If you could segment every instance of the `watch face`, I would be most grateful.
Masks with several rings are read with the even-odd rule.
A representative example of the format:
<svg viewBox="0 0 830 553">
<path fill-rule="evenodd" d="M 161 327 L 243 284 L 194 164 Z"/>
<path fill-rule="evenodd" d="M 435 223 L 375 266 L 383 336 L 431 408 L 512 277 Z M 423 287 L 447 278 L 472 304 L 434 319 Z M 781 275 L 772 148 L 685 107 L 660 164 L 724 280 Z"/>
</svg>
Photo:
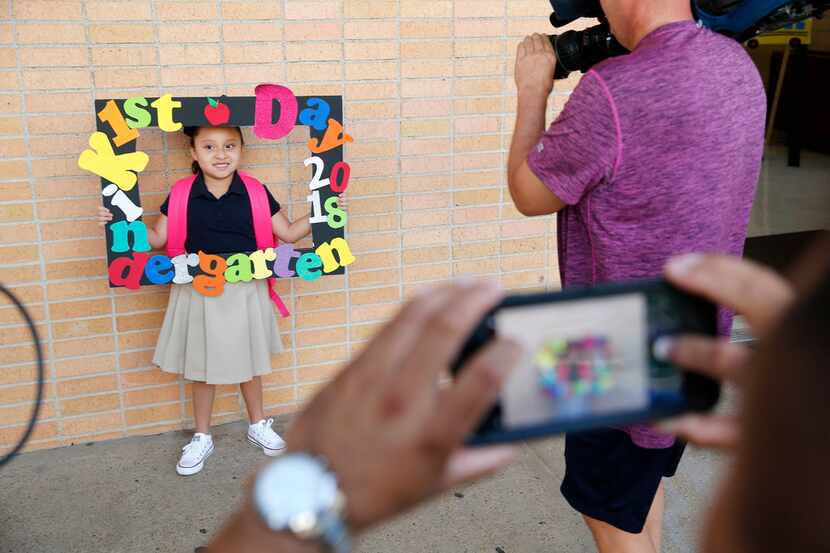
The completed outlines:
<svg viewBox="0 0 830 553">
<path fill-rule="evenodd" d="M 309 536 L 319 535 L 320 530 L 320 520 L 322 516 L 335 510 L 339 504 L 339 494 L 334 476 L 327 471 L 319 460 L 304 454 L 294 454 L 285 456 L 265 467 L 256 480 L 254 491 L 254 501 L 263 519 L 271 529 L 276 531 L 289 530 L 298 535 Z"/>
</svg>

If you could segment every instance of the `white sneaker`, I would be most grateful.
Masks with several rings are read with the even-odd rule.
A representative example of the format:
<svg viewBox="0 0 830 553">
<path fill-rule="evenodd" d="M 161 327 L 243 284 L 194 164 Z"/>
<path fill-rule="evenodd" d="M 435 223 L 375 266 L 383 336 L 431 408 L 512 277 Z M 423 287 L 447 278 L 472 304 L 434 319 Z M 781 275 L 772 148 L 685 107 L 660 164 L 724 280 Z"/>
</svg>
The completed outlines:
<svg viewBox="0 0 830 553">
<path fill-rule="evenodd" d="M 273 418 L 263 419 L 256 423 L 249 425 L 247 436 L 250 443 L 261 448 L 266 456 L 275 456 L 279 455 L 286 445 L 284 441 L 272 428 Z"/>
<path fill-rule="evenodd" d="M 196 474 L 201 471 L 204 466 L 206 459 L 214 452 L 214 447 L 211 435 L 199 433 L 195 433 L 190 443 L 183 447 L 183 452 L 180 459 L 177 464 L 176 469 L 177 473 L 184 476 Z"/>
</svg>

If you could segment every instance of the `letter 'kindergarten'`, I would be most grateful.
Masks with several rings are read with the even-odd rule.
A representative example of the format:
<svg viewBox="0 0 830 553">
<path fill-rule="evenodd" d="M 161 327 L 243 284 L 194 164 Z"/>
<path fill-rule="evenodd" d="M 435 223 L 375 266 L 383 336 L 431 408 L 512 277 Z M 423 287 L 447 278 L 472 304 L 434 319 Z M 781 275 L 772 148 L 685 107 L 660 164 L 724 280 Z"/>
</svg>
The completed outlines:
<svg viewBox="0 0 830 553">
<path fill-rule="evenodd" d="M 192 283 L 197 291 L 208 296 L 220 295 L 224 289 L 224 284 L 267 279 L 280 274 L 280 267 L 287 267 L 290 259 L 297 256 L 296 273 L 304 280 L 313 281 L 344 266 L 350 265 L 355 259 L 345 239 L 337 237 L 330 242 L 323 244 L 314 251 L 301 254 L 288 245 L 256 251 L 249 254 L 241 253 L 232 255 L 227 258 L 204 253 L 180 255 L 172 259 L 164 255 L 151 255 L 137 250 L 132 257 L 120 257 L 109 266 L 109 278 L 115 285 L 137 290 L 141 285 L 142 276 L 146 276 L 151 283 L 157 285 L 173 283 L 178 284 Z M 189 274 L 188 267 L 199 267 L 202 272 L 194 277 Z"/>
<path fill-rule="evenodd" d="M 342 146 L 353 141 L 341 124 L 342 100 L 336 96 L 298 98 L 289 88 L 274 84 L 261 84 L 255 88 L 255 97 L 187 98 L 163 94 L 158 99 L 135 97 L 122 100 L 100 100 L 96 102 L 97 130 L 89 136 L 88 147 L 78 157 L 79 167 L 101 178 L 103 204 L 113 212 L 113 220 L 105 227 L 108 239 L 109 279 L 112 286 L 137 289 L 144 285 L 189 284 L 205 297 L 223 294 L 225 285 L 264 279 L 298 277 L 309 282 L 338 271 L 354 262 L 355 258 L 342 232 L 349 217 L 340 205 L 339 196 L 349 187 L 350 165 L 342 160 Z M 179 131 L 183 126 L 207 126 L 222 124 L 252 126 L 254 134 L 264 140 L 284 139 L 298 124 L 308 126 L 314 137 L 307 142 L 311 155 L 304 163 L 313 166 L 308 199 L 316 248 L 296 250 L 291 244 L 249 252 L 214 255 L 203 252 L 190 252 L 171 258 L 151 251 L 139 196 L 138 177 L 149 165 L 150 157 L 137 146 L 144 128 L 156 127 L 165 132 Z M 217 116 L 217 106 L 223 110 L 222 119 Z"/>
</svg>

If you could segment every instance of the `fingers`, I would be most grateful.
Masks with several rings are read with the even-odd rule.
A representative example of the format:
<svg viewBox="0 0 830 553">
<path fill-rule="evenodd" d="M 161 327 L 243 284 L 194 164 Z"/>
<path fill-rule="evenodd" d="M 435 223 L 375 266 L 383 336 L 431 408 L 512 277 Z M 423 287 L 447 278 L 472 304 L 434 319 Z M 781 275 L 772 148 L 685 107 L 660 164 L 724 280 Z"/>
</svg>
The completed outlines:
<svg viewBox="0 0 830 553">
<path fill-rule="evenodd" d="M 509 340 L 499 339 L 489 344 L 462 367 L 452 386 L 445 390 L 438 405 L 429 431 L 438 442 L 449 448 L 457 447 L 469 433 L 473 431 L 499 394 L 509 374 L 522 357 L 522 348 L 517 344 Z"/>
<path fill-rule="evenodd" d="M 688 442 L 699 446 L 720 449 L 733 449 L 737 444 L 740 433 L 739 423 L 735 417 L 726 415 L 687 415 L 661 423 L 656 427 L 662 431 L 676 435 Z"/>
<path fill-rule="evenodd" d="M 770 327 L 793 300 L 794 293 L 790 286 L 780 277 L 770 270 L 752 262 L 729 256 L 689 254 L 670 260 L 665 269 L 666 277 L 674 284 L 681 288 L 704 297 L 718 304 L 728 307 L 745 316 L 747 320 L 756 332 L 764 333 Z"/>
<path fill-rule="evenodd" d="M 522 42 L 518 44 L 517 48 L 516 63 L 520 59 L 526 55 L 526 49 L 524 43 L 525 42 Z"/>
<path fill-rule="evenodd" d="M 104 226 L 105 224 L 113 219 L 113 215 L 111 211 L 104 207 L 98 207 L 98 222 L 99 226 Z"/>
<path fill-rule="evenodd" d="M 502 292 L 498 284 L 492 281 L 469 281 L 451 290 L 451 299 L 442 304 L 440 309 L 434 311 L 426 322 L 419 336 L 400 371 L 395 375 L 396 381 L 394 388 L 398 394 L 412 396 L 426 390 L 432 390 L 434 383 L 442 372 L 448 370 L 476 325 L 480 322 L 485 313 L 501 298 Z"/>
<path fill-rule="evenodd" d="M 545 34 L 541 35 L 543 51 L 544 50 L 552 55 L 555 55 L 553 44 L 550 37 Z"/>
<path fill-rule="evenodd" d="M 440 486 L 444 490 L 475 480 L 498 471 L 506 466 L 516 458 L 517 450 L 510 446 L 497 446 L 493 447 L 474 449 L 464 449 L 454 452 L 448 461 Z"/>
<path fill-rule="evenodd" d="M 545 35 L 535 33 L 525 37 L 518 47 L 519 57 L 530 54 L 544 52 L 553 50 L 549 38 Z"/>
<path fill-rule="evenodd" d="M 530 53 L 529 37 L 525 37 L 518 45 L 517 50 L 517 61 Z"/>
<path fill-rule="evenodd" d="M 750 351 L 746 346 L 731 343 L 725 338 L 714 339 L 706 336 L 686 335 L 674 337 L 664 337 L 659 339 L 654 346 L 655 357 L 662 360 L 670 360 L 680 366 L 686 368 L 691 369 L 719 380 L 736 382 L 740 380 L 747 362 L 751 355 Z"/>
<path fill-rule="evenodd" d="M 549 51 L 552 52 L 552 46 L 547 36 L 535 33 L 530 37 L 533 44 L 534 52 L 540 53 Z"/>
</svg>

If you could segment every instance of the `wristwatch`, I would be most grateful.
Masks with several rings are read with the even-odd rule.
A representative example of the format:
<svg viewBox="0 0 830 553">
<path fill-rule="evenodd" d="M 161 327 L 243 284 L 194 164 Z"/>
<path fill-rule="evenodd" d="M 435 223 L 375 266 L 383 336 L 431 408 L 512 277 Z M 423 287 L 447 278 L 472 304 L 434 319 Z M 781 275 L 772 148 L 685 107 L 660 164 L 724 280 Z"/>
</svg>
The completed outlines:
<svg viewBox="0 0 830 553">
<path fill-rule="evenodd" d="M 256 478 L 253 493 L 253 501 L 255 508 L 266 525 L 275 532 L 287 532 L 302 540 L 317 541 L 334 553 L 347 553 L 352 547 L 348 529 L 343 519 L 345 499 L 338 486 L 336 477 L 328 468 L 323 459 L 302 453 L 287 454 L 266 466 Z"/>
</svg>

